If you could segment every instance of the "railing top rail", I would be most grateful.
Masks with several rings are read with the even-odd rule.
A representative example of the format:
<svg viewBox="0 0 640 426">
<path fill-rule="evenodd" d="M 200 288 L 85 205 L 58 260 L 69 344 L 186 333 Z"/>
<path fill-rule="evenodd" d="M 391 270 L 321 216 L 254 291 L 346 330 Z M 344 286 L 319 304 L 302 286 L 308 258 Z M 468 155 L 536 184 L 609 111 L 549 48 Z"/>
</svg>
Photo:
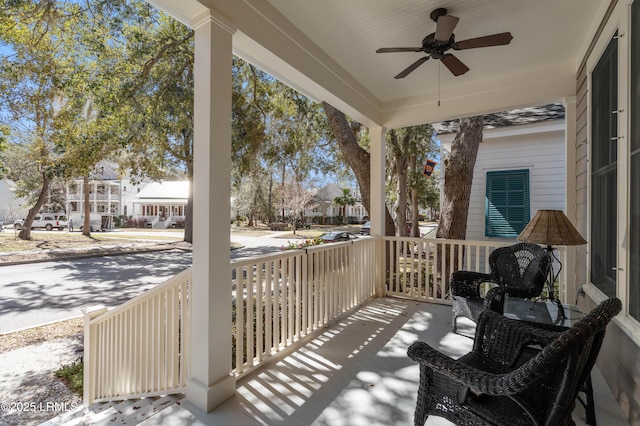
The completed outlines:
<svg viewBox="0 0 640 426">
<path fill-rule="evenodd" d="M 343 246 L 353 244 L 366 244 L 377 239 L 372 237 L 360 240 L 356 240 L 332 243 L 305 247 L 306 248 L 285 250 L 266 254 L 240 258 L 231 260 L 230 263 L 232 268 L 241 267 L 264 262 L 302 255 L 305 253 L 317 252 L 331 250 Z"/>
<path fill-rule="evenodd" d="M 452 239 L 436 238 L 414 237 L 385 236 L 384 236 L 382 238 L 387 241 L 426 241 L 436 243 L 452 244 L 473 245 L 493 247 L 500 247 L 512 245 L 518 242 L 516 241 L 508 241 L 486 240 L 468 240 Z"/>
<path fill-rule="evenodd" d="M 293 249 L 291 250 L 287 250 L 271 253 L 235 259 L 230 260 L 231 268 L 239 267 L 252 264 L 259 263 L 267 262 L 273 260 L 277 260 L 300 255 L 304 254 L 304 249 Z"/>
<path fill-rule="evenodd" d="M 122 312 L 146 299 L 151 297 L 178 283 L 191 278 L 192 274 L 192 266 L 171 277 L 164 282 L 150 289 L 122 304 L 112 309 L 111 309 L 91 320 L 91 324 L 95 324 L 103 321 Z"/>
<path fill-rule="evenodd" d="M 326 251 L 334 249 L 338 247 L 350 245 L 354 243 L 354 241 L 341 241 L 343 242 L 327 243 L 314 246 L 310 246 L 305 248 L 307 252 Z"/>
</svg>

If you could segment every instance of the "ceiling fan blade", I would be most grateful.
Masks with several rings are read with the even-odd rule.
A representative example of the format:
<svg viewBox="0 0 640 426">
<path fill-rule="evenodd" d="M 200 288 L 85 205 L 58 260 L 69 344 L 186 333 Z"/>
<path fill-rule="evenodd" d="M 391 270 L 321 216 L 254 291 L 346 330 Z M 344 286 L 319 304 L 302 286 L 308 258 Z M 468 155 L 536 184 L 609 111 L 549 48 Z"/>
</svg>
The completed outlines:
<svg viewBox="0 0 640 426">
<path fill-rule="evenodd" d="M 475 48 L 495 46 L 502 45 L 506 45 L 510 43 L 513 37 L 509 31 L 502 33 L 486 36 L 470 39 L 459 41 L 453 44 L 452 48 L 456 50 L 470 49 Z"/>
<path fill-rule="evenodd" d="M 441 61 L 451 72 L 455 76 L 464 75 L 469 69 L 465 64 L 458 59 L 458 58 L 451 54 L 445 54 Z"/>
<path fill-rule="evenodd" d="M 405 77 L 429 59 L 429 55 L 420 59 L 413 63 L 393 78 L 397 79 L 400 79 Z"/>
<path fill-rule="evenodd" d="M 384 53 L 403 52 L 421 52 L 423 48 L 419 47 L 395 47 L 393 48 L 380 48 L 376 50 L 376 53 Z"/>
<path fill-rule="evenodd" d="M 437 26 L 436 31 L 434 37 L 436 41 L 444 42 L 449 40 L 460 18 L 453 16 L 449 15 L 445 15 L 439 17 L 437 21 Z"/>
</svg>

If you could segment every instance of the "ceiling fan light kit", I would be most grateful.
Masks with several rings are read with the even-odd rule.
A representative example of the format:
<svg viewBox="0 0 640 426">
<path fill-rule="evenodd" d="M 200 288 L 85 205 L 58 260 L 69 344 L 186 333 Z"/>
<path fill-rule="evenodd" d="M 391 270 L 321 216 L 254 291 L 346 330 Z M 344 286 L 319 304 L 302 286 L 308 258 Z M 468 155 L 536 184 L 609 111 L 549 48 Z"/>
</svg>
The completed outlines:
<svg viewBox="0 0 640 426">
<path fill-rule="evenodd" d="M 454 76 L 461 76 L 470 70 L 463 62 L 451 53 L 446 52 L 452 49 L 459 50 L 504 45 L 509 44 L 513 38 L 509 32 L 500 33 L 456 42 L 454 30 L 460 18 L 447 14 L 447 8 L 437 8 L 431 12 L 430 17 L 436 24 L 436 31 L 426 36 L 422 41 L 422 47 L 409 47 L 379 48 L 375 53 L 418 52 L 422 52 L 428 55 L 417 60 L 394 77 L 398 79 L 404 78 L 429 59 L 440 60 Z"/>
</svg>

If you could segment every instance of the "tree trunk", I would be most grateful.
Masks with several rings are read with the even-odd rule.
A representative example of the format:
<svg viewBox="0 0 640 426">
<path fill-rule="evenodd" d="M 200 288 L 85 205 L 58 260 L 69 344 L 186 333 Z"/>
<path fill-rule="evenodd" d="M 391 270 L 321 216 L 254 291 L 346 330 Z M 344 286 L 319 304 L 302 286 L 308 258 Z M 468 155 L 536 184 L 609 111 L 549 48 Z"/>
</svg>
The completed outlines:
<svg viewBox="0 0 640 426">
<path fill-rule="evenodd" d="M 393 153 L 397 177 L 396 200 L 394 207 L 395 213 L 395 218 L 397 233 L 400 236 L 407 236 L 405 224 L 407 215 L 407 168 L 408 164 L 406 156 L 395 131 L 393 129 L 389 131 L 389 138 Z"/>
<path fill-rule="evenodd" d="M 482 141 L 483 116 L 461 119 L 459 129 L 453 141 L 449 158 L 445 160 L 445 173 L 444 196 L 442 202 L 441 213 L 437 230 L 436 238 L 464 240 L 466 236 L 467 220 L 474 169 L 479 145 Z M 444 247 L 447 258 L 445 262 L 446 268 L 443 272 L 441 268 L 441 262 L 437 263 L 442 283 L 454 271 L 449 269 L 451 264 L 458 265 L 458 259 L 454 258 L 451 262 L 450 255 L 451 251 L 448 245 Z M 442 256 L 442 245 L 438 245 L 438 259 Z M 445 295 L 448 289 L 442 288 Z"/>
<path fill-rule="evenodd" d="M 43 181 L 42 186 L 35 205 L 29 210 L 27 216 L 24 221 L 21 229 L 17 237 L 24 240 L 31 240 L 31 226 L 35 217 L 40 210 L 44 203 L 46 196 L 48 192 L 50 183 L 50 179 L 43 173 Z"/>
<path fill-rule="evenodd" d="M 368 152 L 359 145 L 349 123 L 344 114 L 327 103 L 323 101 L 323 106 L 336 139 L 339 147 L 347 163 L 353 171 L 358 182 L 361 192 L 362 202 L 367 212 L 370 212 L 370 153 Z M 385 236 L 394 236 L 395 230 L 394 222 L 387 208 L 385 206 Z"/>
<path fill-rule="evenodd" d="M 483 120 L 482 116 L 461 119 L 459 129 L 453 141 L 449 158 L 445 160 L 445 176 L 444 193 L 437 233 L 437 238 L 456 239 L 465 239 L 469 204 L 474 169 L 479 145 L 482 141 L 482 134 Z"/>
<path fill-rule="evenodd" d="M 411 219 L 411 229 L 410 236 L 416 237 L 420 237 L 419 226 L 419 212 L 418 195 L 418 191 L 414 181 L 410 188 L 410 193 Z M 409 168 L 412 174 L 416 172 L 417 158 L 415 154 L 412 154 L 409 160 Z"/>
<path fill-rule="evenodd" d="M 84 219 L 82 227 L 82 234 L 85 236 L 91 236 L 90 211 L 90 198 L 89 183 L 89 179 L 88 175 L 83 177 L 83 194 L 84 204 L 83 209 Z"/>
</svg>

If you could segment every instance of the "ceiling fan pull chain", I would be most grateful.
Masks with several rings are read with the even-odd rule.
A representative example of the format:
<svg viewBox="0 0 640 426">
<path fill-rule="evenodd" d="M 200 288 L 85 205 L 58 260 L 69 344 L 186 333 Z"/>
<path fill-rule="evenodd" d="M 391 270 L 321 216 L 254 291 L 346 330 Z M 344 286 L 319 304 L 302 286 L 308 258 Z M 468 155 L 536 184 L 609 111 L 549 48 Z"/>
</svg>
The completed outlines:
<svg viewBox="0 0 640 426">
<path fill-rule="evenodd" d="M 440 89 L 441 85 L 440 84 L 440 80 L 441 62 L 439 62 L 438 65 L 438 107 L 440 107 Z"/>
</svg>

